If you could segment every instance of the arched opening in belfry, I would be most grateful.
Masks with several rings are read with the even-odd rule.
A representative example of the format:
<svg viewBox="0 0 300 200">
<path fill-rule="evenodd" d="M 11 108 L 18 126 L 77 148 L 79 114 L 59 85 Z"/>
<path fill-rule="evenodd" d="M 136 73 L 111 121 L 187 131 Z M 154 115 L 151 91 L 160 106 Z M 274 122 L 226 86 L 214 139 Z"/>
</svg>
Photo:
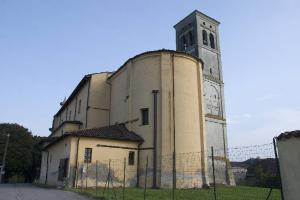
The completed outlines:
<svg viewBox="0 0 300 200">
<path fill-rule="evenodd" d="M 209 35 L 210 43 L 211 48 L 215 49 L 215 43 L 214 36 L 211 32 Z"/>
<path fill-rule="evenodd" d="M 208 45 L 208 41 L 207 34 L 206 30 L 202 30 L 202 34 L 203 42 L 204 45 Z"/>
</svg>

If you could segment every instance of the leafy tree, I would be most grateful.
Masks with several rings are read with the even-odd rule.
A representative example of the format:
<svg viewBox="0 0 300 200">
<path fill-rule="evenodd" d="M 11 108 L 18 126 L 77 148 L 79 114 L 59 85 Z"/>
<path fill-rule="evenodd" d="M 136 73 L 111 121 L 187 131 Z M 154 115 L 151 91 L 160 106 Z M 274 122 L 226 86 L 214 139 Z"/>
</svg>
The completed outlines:
<svg viewBox="0 0 300 200">
<path fill-rule="evenodd" d="M 11 177 L 15 177 L 23 179 L 23 181 L 28 182 L 32 182 L 38 175 L 38 169 L 40 165 L 41 153 L 41 148 L 38 142 L 43 138 L 36 136 L 32 136 L 32 133 L 27 129 L 20 125 L 16 124 L 2 123 L 0 126 L 0 162 L 2 162 L 2 158 L 4 153 L 4 149 L 7 136 L 8 132 L 10 135 L 6 161 L 4 181 L 8 181 Z"/>
</svg>

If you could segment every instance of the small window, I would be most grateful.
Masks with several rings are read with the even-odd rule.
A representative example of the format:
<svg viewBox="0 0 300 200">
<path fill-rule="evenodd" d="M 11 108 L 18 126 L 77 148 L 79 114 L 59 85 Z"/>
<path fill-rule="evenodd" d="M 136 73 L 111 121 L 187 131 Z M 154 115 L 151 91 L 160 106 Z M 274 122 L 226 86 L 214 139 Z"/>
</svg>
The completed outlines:
<svg viewBox="0 0 300 200">
<path fill-rule="evenodd" d="M 128 161 L 128 165 L 134 165 L 135 157 L 135 152 L 134 151 L 130 151 L 129 154 Z"/>
<path fill-rule="evenodd" d="M 70 109 L 69 114 L 69 120 L 71 120 L 72 111 Z"/>
<path fill-rule="evenodd" d="M 214 36 L 211 32 L 209 35 L 210 43 L 211 48 L 215 49 L 215 43 Z"/>
<path fill-rule="evenodd" d="M 148 125 L 149 123 L 149 112 L 148 108 L 143 108 L 142 110 L 141 108 L 142 121 L 142 125 Z"/>
<path fill-rule="evenodd" d="M 203 26 L 204 25 L 207 23 L 203 22 Z"/>
<path fill-rule="evenodd" d="M 204 29 L 202 32 L 203 43 L 204 45 L 208 45 L 207 34 L 207 33 Z"/>
<path fill-rule="evenodd" d="M 81 99 L 79 100 L 78 109 L 78 114 L 80 114 L 81 110 Z"/>
<path fill-rule="evenodd" d="M 92 157 L 92 148 L 85 148 L 84 161 L 84 163 L 91 163 Z"/>
<path fill-rule="evenodd" d="M 210 68 L 210 74 L 212 74 L 212 68 Z"/>
</svg>

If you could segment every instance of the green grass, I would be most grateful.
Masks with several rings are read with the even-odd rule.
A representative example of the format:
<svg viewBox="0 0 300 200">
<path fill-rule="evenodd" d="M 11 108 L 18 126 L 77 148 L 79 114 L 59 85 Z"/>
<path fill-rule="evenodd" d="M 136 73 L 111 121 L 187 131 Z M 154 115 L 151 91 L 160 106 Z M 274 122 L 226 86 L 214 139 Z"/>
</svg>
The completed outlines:
<svg viewBox="0 0 300 200">
<path fill-rule="evenodd" d="M 217 200 L 266 200 L 269 192 L 269 188 L 247 187 L 243 186 L 233 187 L 227 187 L 221 186 L 217 188 Z M 175 199 L 178 200 L 214 200 L 214 196 L 213 189 L 176 189 L 175 192 Z M 101 188 L 97 189 L 97 196 L 95 188 L 90 188 L 86 189 L 72 189 L 70 190 L 96 199 L 106 200 L 115 199 L 122 200 L 122 189 L 115 189 L 105 190 Z M 146 189 L 146 200 L 172 200 L 172 190 L 168 189 Z M 137 188 L 126 188 L 125 191 L 125 200 L 144 200 L 144 193 L 143 189 Z M 274 189 L 271 194 L 269 200 L 280 200 L 280 192 L 278 189 Z M 113 196 L 116 195 L 116 198 Z"/>
</svg>

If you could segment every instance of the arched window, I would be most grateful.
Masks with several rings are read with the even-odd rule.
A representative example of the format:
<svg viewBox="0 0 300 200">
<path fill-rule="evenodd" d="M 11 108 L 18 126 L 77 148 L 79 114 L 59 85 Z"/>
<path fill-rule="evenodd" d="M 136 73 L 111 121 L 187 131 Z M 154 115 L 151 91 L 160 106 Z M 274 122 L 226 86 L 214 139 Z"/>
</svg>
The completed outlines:
<svg viewBox="0 0 300 200">
<path fill-rule="evenodd" d="M 187 42 L 185 36 L 182 36 L 182 43 L 184 50 L 187 46 Z"/>
<path fill-rule="evenodd" d="M 204 29 L 202 32 L 203 43 L 204 45 L 208 45 L 207 34 L 207 33 Z"/>
<path fill-rule="evenodd" d="M 189 45 L 193 45 L 193 35 L 191 31 L 189 33 L 189 43 L 190 41 Z"/>
<path fill-rule="evenodd" d="M 211 32 L 209 35 L 210 43 L 211 48 L 215 49 L 215 43 L 214 36 Z"/>
</svg>

